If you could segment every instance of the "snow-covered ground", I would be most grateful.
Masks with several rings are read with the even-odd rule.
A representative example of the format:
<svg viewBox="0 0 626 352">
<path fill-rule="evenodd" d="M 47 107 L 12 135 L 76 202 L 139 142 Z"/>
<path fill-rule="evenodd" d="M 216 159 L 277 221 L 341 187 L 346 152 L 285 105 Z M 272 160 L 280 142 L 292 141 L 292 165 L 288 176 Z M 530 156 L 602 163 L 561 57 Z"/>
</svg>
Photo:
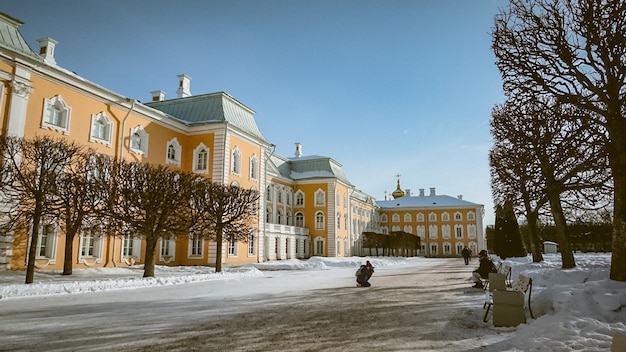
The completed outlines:
<svg viewBox="0 0 626 352">
<path fill-rule="evenodd" d="M 194 297 L 245 297 L 250 301 L 262 301 L 262 297 L 283 295 L 294 292 L 339 287 L 353 280 L 353 271 L 368 258 L 377 269 L 373 281 L 386 275 L 397 275 L 399 270 L 427 267 L 437 259 L 376 257 L 328 258 L 315 257 L 305 261 L 292 260 L 255 264 L 237 268 L 227 268 L 221 274 L 208 267 L 156 267 L 156 278 L 142 278 L 143 270 L 141 266 L 110 268 L 75 269 L 72 276 L 63 276 L 58 272 L 36 271 L 34 284 L 24 285 L 24 272 L 0 272 L 0 322 L 6 314 L 12 322 L 11 328 L 0 326 L 0 348 L 20 336 L 19 306 L 36 307 L 30 314 L 42 314 L 42 321 L 49 319 L 52 325 L 54 316 L 47 316 L 43 307 L 52 305 L 57 297 L 69 299 L 76 305 L 91 305 L 97 302 L 139 300 L 131 297 L 134 292 L 142 292 L 142 301 L 153 300 L 155 305 L 161 304 L 183 290 L 188 293 L 197 290 Z M 506 342 L 499 341 L 498 349 L 513 351 L 609 351 L 614 332 L 626 333 L 626 283 L 609 280 L 610 254 L 588 254 L 576 253 L 577 268 L 561 270 L 560 254 L 544 255 L 545 262 L 533 264 L 530 257 L 506 259 L 505 263 L 511 264 L 514 278 L 520 273 L 533 278 L 532 297 L 532 308 L 535 318 L 515 328 L 496 328 L 480 319 L 472 324 L 470 329 L 478 329 L 478 335 L 506 337 Z M 469 266 L 459 265 L 463 268 L 462 277 L 467 277 L 467 292 L 471 293 L 469 273 L 477 263 L 475 259 Z M 476 312 L 475 317 L 482 317 L 482 308 L 474 302 L 468 302 L 466 308 Z M 110 314 L 103 314 L 101 324 L 110 324 Z M 489 351 L 489 340 L 485 340 L 481 350 Z M 90 317 L 90 324 L 99 325 L 98 318 Z M 434 287 L 444 287 L 444 281 Z M 460 263 L 462 259 L 449 259 Z M 23 326 L 25 335 L 29 327 Z M 98 295 L 107 294 L 106 299 Z"/>
</svg>

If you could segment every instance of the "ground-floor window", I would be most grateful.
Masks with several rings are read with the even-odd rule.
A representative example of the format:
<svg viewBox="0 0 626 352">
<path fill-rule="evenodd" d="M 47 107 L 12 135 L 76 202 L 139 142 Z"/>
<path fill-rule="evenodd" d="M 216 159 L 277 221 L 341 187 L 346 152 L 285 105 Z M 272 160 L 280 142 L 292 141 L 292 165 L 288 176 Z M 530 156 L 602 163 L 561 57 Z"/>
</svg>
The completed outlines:
<svg viewBox="0 0 626 352">
<path fill-rule="evenodd" d="M 235 241 L 228 241 L 228 255 L 231 256 L 236 256 L 237 252 L 236 250 L 237 248 L 237 242 Z"/>
<path fill-rule="evenodd" d="M 101 257 L 101 248 L 102 240 L 103 236 L 102 231 L 99 227 L 91 227 L 93 228 L 83 229 L 80 238 L 80 258 L 97 258 Z"/>
<path fill-rule="evenodd" d="M 324 254 L 324 240 L 320 238 L 319 238 L 315 240 L 315 250 L 314 255 L 319 256 L 323 256 Z"/>
<path fill-rule="evenodd" d="M 248 235 L 248 255 L 254 255 L 256 252 L 256 247 L 255 236 L 253 233 Z"/>
<path fill-rule="evenodd" d="M 190 236 L 189 245 L 189 256 L 192 257 L 201 257 L 203 253 L 203 239 L 197 234 Z"/>
<path fill-rule="evenodd" d="M 42 226 L 40 233 L 38 237 L 38 246 L 37 257 L 44 258 L 52 258 L 54 255 L 54 250 L 56 234 L 56 224 L 50 223 Z"/>
<path fill-rule="evenodd" d="M 165 239 L 161 240 L 161 256 L 162 258 L 173 257 L 175 252 L 175 242 L 170 240 L 163 240 Z"/>
</svg>

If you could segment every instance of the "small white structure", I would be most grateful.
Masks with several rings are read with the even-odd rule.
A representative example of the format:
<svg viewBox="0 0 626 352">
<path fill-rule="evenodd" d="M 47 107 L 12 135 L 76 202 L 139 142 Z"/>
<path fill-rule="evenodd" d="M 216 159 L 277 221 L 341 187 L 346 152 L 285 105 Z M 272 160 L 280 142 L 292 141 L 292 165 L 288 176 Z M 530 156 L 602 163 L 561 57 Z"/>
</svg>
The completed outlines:
<svg viewBox="0 0 626 352">
<path fill-rule="evenodd" d="M 558 252 L 558 245 L 556 242 L 548 241 L 544 241 L 543 246 L 544 246 L 543 250 L 545 254 L 553 254 Z"/>
</svg>

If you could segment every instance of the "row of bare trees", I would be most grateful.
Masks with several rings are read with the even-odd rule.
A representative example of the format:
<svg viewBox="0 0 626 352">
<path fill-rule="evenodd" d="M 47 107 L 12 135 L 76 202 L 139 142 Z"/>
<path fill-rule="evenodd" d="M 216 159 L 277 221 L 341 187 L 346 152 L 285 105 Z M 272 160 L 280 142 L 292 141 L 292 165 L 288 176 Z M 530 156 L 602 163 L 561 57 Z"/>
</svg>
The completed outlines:
<svg viewBox="0 0 626 352">
<path fill-rule="evenodd" d="M 569 240 L 567 223 L 575 220 L 574 215 L 606 208 L 613 210 L 613 237 L 610 279 L 626 282 L 626 137 L 626 11 L 626 2 L 621 0 L 511 0 L 509 5 L 496 16 L 492 36 L 492 45 L 503 80 L 506 102 L 493 108 L 491 123 L 494 145 L 490 152 L 492 188 L 496 205 L 511 201 L 528 222 L 530 245 L 534 261 L 542 260 L 537 228 L 542 214 L 548 214 L 555 225 L 564 268 L 576 266 Z"/>
<path fill-rule="evenodd" d="M 3 205 L 0 209 L 0 224 L 4 233 L 20 231 L 28 234 L 26 283 L 33 283 L 38 239 L 45 223 L 56 222 L 65 232 L 64 275 L 72 274 L 74 238 L 86 229 L 106 228 L 106 233 L 114 236 L 131 235 L 145 240 L 144 265 L 144 277 L 154 277 L 155 255 L 159 241 L 193 236 L 216 241 L 217 246 L 216 271 L 221 271 L 223 241 L 247 241 L 255 224 L 254 216 L 259 196 L 257 191 L 215 183 L 202 176 L 159 165 L 114 160 L 68 140 L 45 137 L 26 139 L 2 135 L 0 139 L 1 169 L 0 195 Z"/>
</svg>

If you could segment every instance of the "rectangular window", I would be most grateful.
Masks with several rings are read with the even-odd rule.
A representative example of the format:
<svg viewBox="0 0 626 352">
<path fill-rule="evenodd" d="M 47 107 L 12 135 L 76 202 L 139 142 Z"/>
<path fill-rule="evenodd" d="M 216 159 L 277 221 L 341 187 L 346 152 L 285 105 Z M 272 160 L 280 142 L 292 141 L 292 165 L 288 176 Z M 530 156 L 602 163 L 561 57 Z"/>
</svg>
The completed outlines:
<svg viewBox="0 0 626 352">
<path fill-rule="evenodd" d="M 171 242 L 168 240 L 161 240 L 161 256 L 163 257 L 167 256 L 171 256 Z"/>
<path fill-rule="evenodd" d="M 202 256 L 202 248 L 203 242 L 202 238 L 198 235 L 193 235 L 191 239 L 190 240 L 190 256 Z"/>
<path fill-rule="evenodd" d="M 198 153 L 197 157 L 197 161 L 196 170 L 207 170 L 208 156 L 207 150 L 203 150 Z"/>
<path fill-rule="evenodd" d="M 43 257 L 48 258 L 52 256 L 52 251 L 53 241 L 55 230 L 55 224 L 47 224 L 43 226 L 42 231 L 39 237 L 38 257 Z"/>
<path fill-rule="evenodd" d="M 89 232 L 88 232 L 82 235 L 81 256 L 84 257 L 93 257 L 95 253 L 94 246 L 96 238 Z"/>
<path fill-rule="evenodd" d="M 132 236 L 128 234 L 124 236 L 123 243 L 123 257 L 132 257 L 134 253 L 134 240 Z"/>
<path fill-rule="evenodd" d="M 253 255 L 256 253 L 255 242 L 255 238 L 254 234 L 250 234 L 248 238 L 248 255 Z"/>
<path fill-rule="evenodd" d="M 235 256 L 236 254 L 236 246 L 237 242 L 235 241 L 228 241 L 228 255 L 231 256 Z"/>
</svg>

